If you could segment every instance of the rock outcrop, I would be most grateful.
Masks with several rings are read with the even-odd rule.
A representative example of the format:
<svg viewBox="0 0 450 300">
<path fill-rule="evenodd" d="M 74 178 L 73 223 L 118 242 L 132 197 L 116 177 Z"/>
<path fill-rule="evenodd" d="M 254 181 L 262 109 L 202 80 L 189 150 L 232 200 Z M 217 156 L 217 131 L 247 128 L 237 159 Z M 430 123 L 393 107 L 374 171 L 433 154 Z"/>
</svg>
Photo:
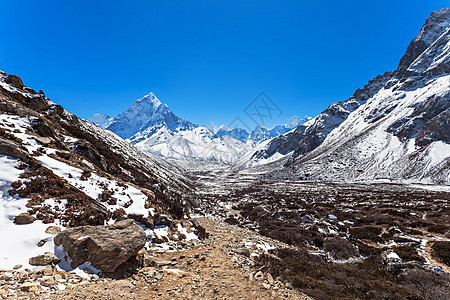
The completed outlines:
<svg viewBox="0 0 450 300">
<path fill-rule="evenodd" d="M 86 262 L 90 262 L 96 268 L 107 273 L 113 273 L 119 266 L 138 253 L 144 247 L 146 240 L 146 235 L 143 229 L 132 220 L 124 220 L 108 226 L 82 226 L 68 229 L 58 234 L 54 240 L 56 245 L 62 245 L 72 260 L 70 266 L 74 268 Z"/>
</svg>

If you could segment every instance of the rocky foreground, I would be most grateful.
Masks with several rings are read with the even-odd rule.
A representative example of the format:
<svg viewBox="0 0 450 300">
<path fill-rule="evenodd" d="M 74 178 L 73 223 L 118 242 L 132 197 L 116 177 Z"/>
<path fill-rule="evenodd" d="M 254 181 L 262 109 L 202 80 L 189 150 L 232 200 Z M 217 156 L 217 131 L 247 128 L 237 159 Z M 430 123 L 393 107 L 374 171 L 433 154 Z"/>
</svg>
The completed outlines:
<svg viewBox="0 0 450 300">
<path fill-rule="evenodd" d="M 153 266 L 141 268 L 132 275 L 124 279 L 114 279 L 91 274 L 81 276 L 70 273 L 57 271 L 52 265 L 37 267 L 31 270 L 0 270 L 0 292 L 2 299 L 144 299 L 158 298 L 163 299 L 277 299 L 311 299 L 292 289 L 292 285 L 260 270 L 257 265 L 259 258 L 274 247 L 289 247 L 278 241 L 259 235 L 253 231 L 228 224 L 215 217 L 197 219 L 210 236 L 199 242 L 191 249 L 182 251 L 146 251 L 146 256 L 152 259 L 146 263 Z"/>
</svg>

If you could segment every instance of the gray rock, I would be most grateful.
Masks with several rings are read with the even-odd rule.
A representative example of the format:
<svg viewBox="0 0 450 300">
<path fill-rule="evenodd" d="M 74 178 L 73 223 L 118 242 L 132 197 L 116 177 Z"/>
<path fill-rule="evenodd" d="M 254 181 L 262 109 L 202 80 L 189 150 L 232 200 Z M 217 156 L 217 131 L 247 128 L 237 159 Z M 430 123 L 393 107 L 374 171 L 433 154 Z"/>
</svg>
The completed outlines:
<svg viewBox="0 0 450 300">
<path fill-rule="evenodd" d="M 43 276 L 40 280 L 40 284 L 45 287 L 48 287 L 56 284 L 56 282 L 52 276 Z"/>
<path fill-rule="evenodd" d="M 87 274 L 92 274 L 90 275 L 95 274 L 93 270 L 87 267 L 83 268 L 83 271 Z"/>
<path fill-rule="evenodd" d="M 108 226 L 84 226 L 72 228 L 63 231 L 56 236 L 54 240 L 56 245 L 63 245 L 65 250 L 69 255 L 72 260 L 70 265 L 74 268 L 86 262 L 91 262 L 92 266 L 104 272 L 112 273 L 122 264 L 129 259 L 137 255 L 138 251 L 144 247 L 146 240 L 146 235 L 143 229 L 132 220 L 124 220 Z"/>
<path fill-rule="evenodd" d="M 99 276 L 95 274 L 94 274 L 90 276 L 90 281 L 93 282 L 98 282 L 99 280 Z"/>
<path fill-rule="evenodd" d="M 151 256 L 151 254 L 146 251 L 144 250 L 146 249 L 141 249 L 138 253 L 137 257 L 140 267 L 145 268 L 150 267 L 154 267 L 156 266 L 156 262 L 153 260 L 153 256 Z"/>
<path fill-rule="evenodd" d="M 25 282 L 19 286 L 19 289 L 26 292 L 36 292 L 41 290 L 42 289 L 40 285 L 37 283 Z"/>
<path fill-rule="evenodd" d="M 53 235 L 56 235 L 61 232 L 61 228 L 58 226 L 49 226 L 45 231 L 45 233 Z"/>
<path fill-rule="evenodd" d="M 13 141 L 0 138 L 0 154 L 9 156 L 15 158 L 22 158 L 27 157 L 29 156 L 25 151 L 21 149 L 22 147 L 20 144 Z"/>
<path fill-rule="evenodd" d="M 193 226 L 195 229 L 197 235 L 199 239 L 203 239 L 207 238 L 209 234 L 206 231 L 204 227 L 200 225 L 200 224 L 197 219 L 192 219 L 191 222 Z"/>
<path fill-rule="evenodd" d="M 46 269 L 46 267 L 44 266 L 36 266 L 38 267 L 33 267 L 35 268 L 31 269 L 30 273 L 33 274 L 42 274 Z"/>
<path fill-rule="evenodd" d="M 57 264 L 61 261 L 57 256 L 52 253 L 48 252 L 44 253 L 46 254 L 36 256 L 29 259 L 29 263 L 30 265 L 39 266 L 44 266 L 48 265 Z"/>
<path fill-rule="evenodd" d="M 264 274 L 260 271 L 259 271 L 254 275 L 254 279 L 260 281 L 264 279 Z"/>
<path fill-rule="evenodd" d="M 159 267 L 168 266 L 172 265 L 172 262 L 170 261 L 159 261 L 161 262 L 156 262 L 156 265 Z"/>
<path fill-rule="evenodd" d="M 0 280 L 8 281 L 14 278 L 14 274 L 11 272 L 4 272 L 4 273 L 0 275 Z"/>
<path fill-rule="evenodd" d="M 33 138 L 38 142 L 44 146 L 48 146 L 56 141 L 52 138 L 50 137 L 46 137 L 36 136 Z"/>
<path fill-rule="evenodd" d="M 250 252 L 248 248 L 241 248 L 237 249 L 234 251 L 236 254 L 248 257 L 250 257 Z"/>
</svg>

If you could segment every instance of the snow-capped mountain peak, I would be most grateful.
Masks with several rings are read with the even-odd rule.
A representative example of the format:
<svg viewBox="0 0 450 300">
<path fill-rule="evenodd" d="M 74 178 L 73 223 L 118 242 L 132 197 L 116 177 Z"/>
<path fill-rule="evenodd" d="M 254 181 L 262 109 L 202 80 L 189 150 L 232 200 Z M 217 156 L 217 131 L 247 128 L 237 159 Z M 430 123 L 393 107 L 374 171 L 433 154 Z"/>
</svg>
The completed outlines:
<svg viewBox="0 0 450 300">
<path fill-rule="evenodd" d="M 152 134 L 156 128 L 163 126 L 167 126 L 170 130 L 175 131 L 195 128 L 199 126 L 180 118 L 173 114 L 167 105 L 163 104 L 153 93 L 150 93 L 134 102 L 133 105 L 118 115 L 106 129 L 110 130 L 125 139 L 133 139 L 133 136 L 140 132 L 139 136 L 142 137 L 142 134 L 145 130 L 145 135 Z"/>
<path fill-rule="evenodd" d="M 136 101 L 136 103 L 147 103 L 153 105 L 154 107 L 158 107 L 162 104 L 159 99 L 155 96 L 153 92 L 150 92 L 150 93 L 141 98 Z"/>
<path fill-rule="evenodd" d="M 271 129 L 269 129 L 259 123 L 249 134 L 245 129 L 239 128 L 229 128 L 223 124 L 215 133 L 219 136 L 224 136 L 226 135 L 237 139 L 243 142 L 253 145 L 253 146 L 257 144 L 267 140 L 278 136 L 287 132 L 312 119 L 311 117 L 307 116 L 303 118 L 293 116 L 286 124 L 282 125 L 278 125 Z"/>
</svg>

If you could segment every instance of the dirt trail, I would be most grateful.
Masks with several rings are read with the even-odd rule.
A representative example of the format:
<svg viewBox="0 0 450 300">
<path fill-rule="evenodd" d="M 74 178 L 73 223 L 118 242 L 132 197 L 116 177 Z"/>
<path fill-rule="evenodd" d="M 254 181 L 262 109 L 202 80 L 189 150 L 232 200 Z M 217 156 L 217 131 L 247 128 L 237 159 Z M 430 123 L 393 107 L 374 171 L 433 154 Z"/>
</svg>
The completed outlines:
<svg viewBox="0 0 450 300">
<path fill-rule="evenodd" d="M 277 241 L 263 237 L 252 231 L 228 224 L 216 218 L 200 218 L 199 221 L 210 235 L 208 239 L 204 240 L 201 244 L 188 251 L 176 252 L 168 252 L 156 255 L 153 260 L 159 264 L 159 268 L 144 268 L 130 278 L 122 280 L 101 279 L 98 283 L 85 282 L 75 285 L 70 289 L 51 294 L 43 293 L 31 297 L 42 299 L 48 298 L 55 299 L 90 299 L 311 299 L 295 290 L 290 289 L 283 283 L 267 274 L 259 273 L 252 267 L 253 261 L 251 257 L 263 252 L 263 248 L 267 248 L 275 246 L 287 246 Z"/>
</svg>

